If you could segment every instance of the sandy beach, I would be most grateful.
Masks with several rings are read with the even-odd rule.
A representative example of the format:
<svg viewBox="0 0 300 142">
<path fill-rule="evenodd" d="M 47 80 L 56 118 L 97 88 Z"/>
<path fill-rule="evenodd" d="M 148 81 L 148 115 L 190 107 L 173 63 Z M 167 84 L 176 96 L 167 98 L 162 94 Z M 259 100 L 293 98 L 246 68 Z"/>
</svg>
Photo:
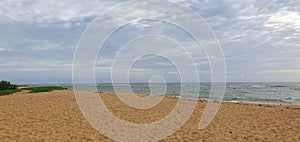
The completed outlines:
<svg viewBox="0 0 300 142">
<path fill-rule="evenodd" d="M 89 124 L 81 113 L 77 104 L 72 90 L 64 90 L 62 91 L 57 91 L 41 93 L 28 93 L 28 91 L 24 91 L 9 95 L 0 97 L 0 141 L 114 141 L 99 133 Z M 199 120 L 206 104 L 206 101 L 199 101 L 196 109 L 187 123 L 172 135 L 160 141 L 300 141 L 300 106 L 278 105 L 243 104 L 241 103 L 222 103 L 220 110 L 214 120 L 203 130 L 198 129 Z M 118 117 L 124 120 L 140 124 L 153 122 L 159 120 L 168 114 L 174 107 L 179 99 L 166 96 L 159 105 L 147 110 L 139 110 L 128 106 L 123 103 L 112 93 L 100 93 L 101 98 L 103 99 L 107 107 Z"/>
</svg>

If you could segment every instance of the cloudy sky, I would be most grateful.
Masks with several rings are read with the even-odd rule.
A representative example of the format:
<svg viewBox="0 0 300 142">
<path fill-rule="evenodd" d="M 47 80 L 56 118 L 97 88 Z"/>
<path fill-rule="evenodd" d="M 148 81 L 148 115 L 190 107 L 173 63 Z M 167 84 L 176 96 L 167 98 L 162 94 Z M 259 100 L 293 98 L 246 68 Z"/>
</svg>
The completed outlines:
<svg viewBox="0 0 300 142">
<path fill-rule="evenodd" d="M 210 0 L 173 0 L 191 9 L 201 16 L 209 25 L 219 41 L 225 57 L 228 81 L 300 81 L 300 2 L 295 0 L 272 0 L 268 1 L 254 0 Z M 88 1 L 70 0 L 64 2 L 56 0 L 51 1 L 19 0 L 0 0 L 0 80 L 9 80 L 15 83 L 49 83 L 72 82 L 72 75 L 73 55 L 81 35 L 87 27 L 98 15 L 119 4 L 127 1 L 115 0 L 92 0 Z M 178 81 L 180 77 L 172 63 L 185 64 L 191 64 L 198 69 L 201 81 L 209 81 L 211 76 L 209 63 L 203 51 L 197 49 L 188 35 L 170 24 L 156 21 L 136 20 L 121 28 L 109 38 L 98 56 L 96 64 L 96 79 L 100 82 L 110 82 L 112 63 L 115 59 L 119 61 L 114 72 L 116 78 L 122 78 L 124 65 L 132 65 L 129 73 L 131 82 L 143 82 L 158 74 L 164 76 L 166 81 Z M 155 11 L 145 12 L 141 9 L 133 9 L 127 10 L 121 9 L 118 16 L 127 12 L 134 16 L 163 15 Z M 184 15 L 168 13 L 163 13 L 165 17 L 174 17 L 191 23 Z M 160 53 L 164 55 L 171 54 L 172 62 L 161 56 L 148 55 L 143 57 L 137 55 L 148 53 Z M 116 13 L 112 13 L 101 20 L 119 22 L 125 19 L 117 19 Z M 193 63 L 186 59 L 185 52 L 192 53 Z M 129 57 L 140 57 L 133 65 Z M 156 34 L 142 37 L 130 42 L 135 37 L 149 34 Z M 185 46 L 186 51 L 179 47 L 176 41 Z"/>
</svg>

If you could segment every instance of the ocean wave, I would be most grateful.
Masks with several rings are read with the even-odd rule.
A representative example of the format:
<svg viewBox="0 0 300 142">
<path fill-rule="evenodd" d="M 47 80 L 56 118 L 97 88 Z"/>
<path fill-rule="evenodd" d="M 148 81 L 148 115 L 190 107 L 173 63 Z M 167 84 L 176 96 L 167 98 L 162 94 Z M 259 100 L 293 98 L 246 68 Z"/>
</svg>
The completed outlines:
<svg viewBox="0 0 300 142">
<path fill-rule="evenodd" d="M 249 87 L 253 88 L 265 88 L 267 86 L 263 85 L 253 85 Z"/>
<path fill-rule="evenodd" d="M 300 90 L 300 87 L 296 87 L 298 88 L 291 88 L 294 90 Z"/>
<path fill-rule="evenodd" d="M 254 102 L 272 102 L 276 103 L 274 102 L 279 103 L 277 102 L 284 103 L 288 103 L 290 102 L 285 100 L 279 99 L 265 98 L 247 97 L 249 98 L 239 98 L 235 97 L 230 99 L 232 100 L 230 101 L 239 101 Z"/>
<path fill-rule="evenodd" d="M 274 85 L 269 87 L 276 87 L 274 88 L 279 87 L 277 88 L 282 87 L 287 87 L 289 86 L 279 85 Z"/>
</svg>

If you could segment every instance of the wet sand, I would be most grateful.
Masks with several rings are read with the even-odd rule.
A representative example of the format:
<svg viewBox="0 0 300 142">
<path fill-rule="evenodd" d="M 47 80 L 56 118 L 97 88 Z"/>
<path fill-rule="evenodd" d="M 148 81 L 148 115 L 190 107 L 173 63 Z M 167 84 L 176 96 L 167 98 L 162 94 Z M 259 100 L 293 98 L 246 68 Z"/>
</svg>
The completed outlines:
<svg viewBox="0 0 300 142">
<path fill-rule="evenodd" d="M 62 91 L 57 91 L 41 93 L 28 93 L 28 91 L 24 91 L 9 95 L 0 97 L 0 141 L 114 141 L 99 133 L 89 124 L 81 113 L 77 104 L 72 90 L 64 90 Z M 206 101 L 198 101 L 198 104 L 190 119 L 178 130 L 173 134 L 160 141 L 300 141 L 300 106 L 278 105 L 243 104 L 241 103 L 222 103 L 220 110 L 213 121 L 203 130 L 198 130 L 198 125 L 201 115 L 206 105 Z M 159 120 L 170 113 L 179 99 L 171 97 L 165 97 L 159 105 L 147 110 L 141 110 L 130 107 L 121 102 L 113 93 L 101 93 L 100 95 L 107 106 L 116 116 L 124 120 L 140 124 L 144 124 L 153 122 Z"/>
</svg>

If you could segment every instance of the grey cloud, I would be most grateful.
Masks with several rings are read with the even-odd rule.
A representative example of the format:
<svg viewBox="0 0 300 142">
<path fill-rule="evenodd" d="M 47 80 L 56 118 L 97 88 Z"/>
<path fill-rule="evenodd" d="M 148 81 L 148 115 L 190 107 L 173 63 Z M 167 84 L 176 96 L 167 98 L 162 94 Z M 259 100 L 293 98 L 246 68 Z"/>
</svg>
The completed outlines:
<svg viewBox="0 0 300 142">
<path fill-rule="evenodd" d="M 226 58 L 227 68 L 230 76 L 230 81 L 283 80 L 297 80 L 297 76 L 296 71 L 300 69 L 299 62 L 300 47 L 299 30 L 300 32 L 299 17 L 300 5 L 299 1 L 293 0 L 282 1 L 278 0 L 265 1 L 257 0 L 240 1 L 236 0 L 214 0 L 210 1 L 200 0 L 177 0 L 175 1 L 192 9 L 205 19 L 214 31 L 222 46 Z M 111 7 L 124 1 L 119 0 L 109 1 L 98 1 L 96 0 L 85 2 L 77 0 L 64 2 L 60 1 L 34 1 L 30 0 L 22 1 L 7 1 L 0 1 L 0 57 L 1 69 L 5 70 L 13 70 L 21 72 L 27 70 L 36 70 L 37 74 L 49 76 L 51 81 L 57 81 L 64 76 L 68 76 L 75 46 L 86 26 L 100 13 Z M 196 61 L 195 65 L 204 72 L 209 69 L 205 55 L 193 44 L 187 34 L 167 24 L 163 25 L 159 22 L 137 21 L 122 29 L 111 38 L 107 40 L 106 47 L 100 55 L 98 67 L 98 71 L 107 73 L 112 59 L 120 47 L 134 37 L 150 33 L 155 34 L 162 34 L 175 39 L 183 43 L 189 47 L 189 52 L 194 56 Z M 167 71 L 156 59 L 148 59 L 148 66 L 140 64 L 138 71 L 146 71 L 142 69 L 157 68 Z M 43 64 L 36 63 L 35 60 L 47 60 L 49 64 L 59 62 L 63 64 L 57 65 L 53 65 L 53 72 L 47 70 Z M 111 13 L 110 17 L 104 20 L 113 20 L 110 22 L 121 22 L 127 19 L 114 19 L 115 14 L 123 14 L 121 13 Z M 143 14 L 142 10 L 132 9 L 132 16 L 137 16 Z M 14 79 L 14 75 L 5 72 L 0 77 L 8 76 Z M 66 64 L 66 71 L 61 72 L 55 69 L 65 66 Z M 153 12 L 147 14 L 152 14 L 158 16 L 172 16 Z M 184 19 L 185 15 L 175 15 L 179 18 Z M 108 79 L 105 75 L 109 75 L 108 73 L 101 77 Z M 193 21 L 193 19 L 185 19 L 188 21 Z M 23 77 L 18 77 L 19 82 Z M 28 63 L 23 65 L 21 61 Z M 8 66 L 9 63 L 16 66 Z M 15 57 L 19 58 L 17 63 Z M 161 51 L 170 52 L 163 49 Z M 125 10 L 121 12 L 130 12 Z M 32 66 L 29 63 L 34 62 Z"/>
</svg>

